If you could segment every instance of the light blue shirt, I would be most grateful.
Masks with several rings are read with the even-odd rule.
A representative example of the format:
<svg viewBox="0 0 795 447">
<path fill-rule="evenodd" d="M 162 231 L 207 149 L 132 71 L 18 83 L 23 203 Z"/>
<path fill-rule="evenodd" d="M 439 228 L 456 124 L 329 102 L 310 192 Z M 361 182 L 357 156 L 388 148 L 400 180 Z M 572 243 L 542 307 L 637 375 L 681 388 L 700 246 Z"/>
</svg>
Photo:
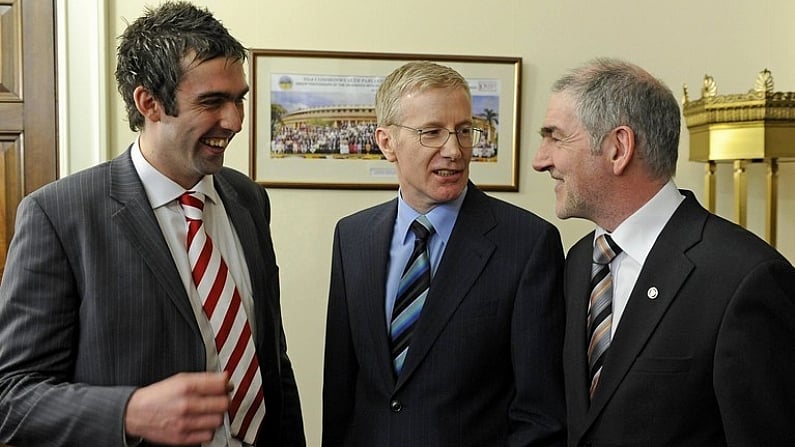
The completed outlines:
<svg viewBox="0 0 795 447">
<path fill-rule="evenodd" d="M 392 314 L 399 283 L 404 269 L 413 249 L 415 237 L 410 228 L 411 223 L 421 215 L 406 203 L 399 191 L 397 216 L 394 226 L 391 242 L 386 287 L 385 317 L 388 331 L 391 324 Z M 466 187 L 458 198 L 450 202 L 438 205 L 425 215 L 434 227 L 434 233 L 429 239 L 428 245 L 432 278 L 436 271 L 450 237 L 462 204 L 467 192 Z M 433 287 L 433 279 L 430 286 Z"/>
</svg>

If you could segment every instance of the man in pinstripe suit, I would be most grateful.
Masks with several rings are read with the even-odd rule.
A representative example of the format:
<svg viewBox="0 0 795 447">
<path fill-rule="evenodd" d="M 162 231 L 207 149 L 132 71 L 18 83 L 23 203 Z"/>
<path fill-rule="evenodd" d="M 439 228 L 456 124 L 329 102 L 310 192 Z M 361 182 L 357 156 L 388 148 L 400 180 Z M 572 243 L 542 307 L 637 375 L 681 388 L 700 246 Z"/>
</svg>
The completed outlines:
<svg viewBox="0 0 795 447">
<path fill-rule="evenodd" d="M 565 445 L 564 397 L 561 354 L 565 319 L 562 296 L 563 252 L 558 229 L 534 214 L 483 193 L 469 178 L 469 164 L 481 130 L 473 127 L 472 98 L 468 81 L 452 68 L 425 61 L 412 61 L 394 70 L 379 87 L 375 101 L 379 124 L 374 134 L 380 150 L 395 167 L 400 187 L 394 199 L 340 219 L 335 230 L 326 333 L 323 396 L 323 447 L 520 447 L 560 447 Z M 401 278 L 414 246 L 414 231 L 409 229 L 416 219 L 433 234 L 427 236 L 428 285 L 414 293 L 417 298 L 405 307 L 400 299 Z"/>
<path fill-rule="evenodd" d="M 165 444 L 243 446 L 229 430 L 229 393 L 235 385 L 220 368 L 212 330 L 202 310 L 185 249 L 186 223 L 176 198 L 189 189 L 205 193 L 204 225 L 229 267 L 251 327 L 263 384 L 266 412 L 254 445 L 305 446 L 299 397 L 288 357 L 280 313 L 278 273 L 269 229 L 270 205 L 265 190 L 242 174 L 223 167 L 224 149 L 242 126 L 244 98 L 249 89 L 244 75 L 245 50 L 209 12 L 180 1 L 149 10 L 127 28 L 120 41 L 116 76 L 131 126 L 140 136 L 120 157 L 46 186 L 22 200 L 0 292 L 0 440 L 18 446 L 109 446 Z"/>
</svg>

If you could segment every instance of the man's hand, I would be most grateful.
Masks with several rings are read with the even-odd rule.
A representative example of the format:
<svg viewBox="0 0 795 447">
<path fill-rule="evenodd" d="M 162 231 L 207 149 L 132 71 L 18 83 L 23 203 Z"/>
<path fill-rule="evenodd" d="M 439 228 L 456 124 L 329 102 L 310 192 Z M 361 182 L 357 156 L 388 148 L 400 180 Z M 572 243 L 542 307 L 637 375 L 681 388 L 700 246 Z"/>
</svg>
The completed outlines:
<svg viewBox="0 0 795 447">
<path fill-rule="evenodd" d="M 131 396 L 126 409 L 125 420 L 126 434 L 130 437 L 139 437 L 151 442 L 180 445 L 185 444 L 197 444 L 212 440 L 215 430 L 223 424 L 225 413 L 229 406 L 232 387 L 227 373 L 205 373 L 181 373 L 135 391 Z"/>
</svg>

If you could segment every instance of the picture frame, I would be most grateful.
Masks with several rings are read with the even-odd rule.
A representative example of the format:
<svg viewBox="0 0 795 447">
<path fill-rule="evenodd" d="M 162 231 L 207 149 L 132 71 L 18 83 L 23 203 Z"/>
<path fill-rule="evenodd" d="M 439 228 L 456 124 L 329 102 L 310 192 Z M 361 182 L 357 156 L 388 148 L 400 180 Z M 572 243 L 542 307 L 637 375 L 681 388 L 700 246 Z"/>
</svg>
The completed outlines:
<svg viewBox="0 0 795 447">
<path fill-rule="evenodd" d="M 374 105 L 375 92 L 385 76 L 404 63 L 414 60 L 428 60 L 452 67 L 468 80 L 472 94 L 474 126 L 484 129 L 480 144 L 474 148 L 469 177 L 479 188 L 489 191 L 518 191 L 522 57 L 480 56 L 258 49 L 250 49 L 250 168 L 250 176 L 265 187 L 336 189 L 398 189 L 394 165 L 383 158 L 372 137 L 376 124 Z"/>
</svg>

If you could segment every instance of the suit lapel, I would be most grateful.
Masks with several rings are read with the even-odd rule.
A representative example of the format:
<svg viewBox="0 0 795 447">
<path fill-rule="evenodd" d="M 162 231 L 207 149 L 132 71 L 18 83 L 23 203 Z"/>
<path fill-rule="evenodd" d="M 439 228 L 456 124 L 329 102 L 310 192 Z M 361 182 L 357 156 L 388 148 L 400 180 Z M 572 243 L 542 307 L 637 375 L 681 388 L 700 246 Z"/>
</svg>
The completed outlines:
<svg viewBox="0 0 795 447">
<path fill-rule="evenodd" d="M 121 208 L 113 214 L 112 219 L 121 229 L 121 233 L 128 239 L 148 266 L 151 273 L 161 286 L 181 314 L 199 335 L 199 330 L 187 295 L 161 230 L 131 159 L 129 148 L 125 153 L 110 162 L 110 197 L 121 204 Z"/>
<path fill-rule="evenodd" d="M 356 279 L 350 283 L 357 286 L 357 292 L 350 295 L 361 299 L 361 302 L 351 303 L 351 321 L 363 321 L 366 325 L 365 329 L 369 336 L 365 341 L 369 346 L 369 350 L 375 358 L 373 366 L 379 370 L 377 375 L 383 378 L 384 389 L 392 389 L 395 383 L 385 312 L 385 288 L 392 233 L 397 214 L 397 198 L 381 206 L 372 214 L 372 218 L 364 225 L 360 243 L 356 244 L 357 250 L 355 259 L 365 260 L 364 266 L 372 266 L 372 270 L 364 269 L 356 269 Z"/>
<path fill-rule="evenodd" d="M 594 397 L 586 424 L 592 423 L 619 386 L 653 333 L 666 311 L 676 298 L 679 291 L 694 267 L 686 255 L 686 251 L 700 240 L 707 213 L 698 204 L 692 194 L 687 193 L 686 198 L 667 224 L 658 238 L 644 264 L 620 321 L 607 355 L 600 380 L 599 388 Z M 656 295 L 654 299 L 649 298 Z"/>
<path fill-rule="evenodd" d="M 593 231 L 577 243 L 570 251 L 566 259 L 566 265 L 565 295 L 567 302 L 567 321 L 566 338 L 564 346 L 566 363 L 564 366 L 567 371 L 566 386 L 571 391 L 567 392 L 570 417 L 584 417 L 590 405 L 589 392 L 587 351 L 588 339 L 586 331 L 587 311 L 590 292 L 590 278 L 591 272 Z M 571 425 L 577 426 L 576 422 Z"/>
<path fill-rule="evenodd" d="M 273 324 L 275 320 L 270 313 L 271 311 L 266 304 L 272 301 L 263 297 L 269 293 L 267 282 L 269 274 L 264 262 L 262 251 L 269 248 L 252 241 L 260 241 L 259 233 L 269 231 L 268 228 L 258 228 L 249 209 L 240 199 L 239 195 L 225 177 L 222 170 L 214 176 L 214 185 L 222 200 L 228 216 L 241 244 L 249 273 L 252 288 L 253 302 L 254 306 L 263 310 L 254 313 L 260 318 L 256 318 L 256 330 L 257 341 L 256 345 L 261 352 L 268 344 L 264 342 L 266 338 L 265 334 L 273 333 Z"/>
<path fill-rule="evenodd" d="M 397 388 L 407 381 L 425 357 L 444 328 L 486 265 L 496 247 L 484 235 L 496 225 L 485 195 L 471 183 L 437 271 L 431 283 L 429 294 L 413 334 L 405 364 L 397 384 Z"/>
</svg>

